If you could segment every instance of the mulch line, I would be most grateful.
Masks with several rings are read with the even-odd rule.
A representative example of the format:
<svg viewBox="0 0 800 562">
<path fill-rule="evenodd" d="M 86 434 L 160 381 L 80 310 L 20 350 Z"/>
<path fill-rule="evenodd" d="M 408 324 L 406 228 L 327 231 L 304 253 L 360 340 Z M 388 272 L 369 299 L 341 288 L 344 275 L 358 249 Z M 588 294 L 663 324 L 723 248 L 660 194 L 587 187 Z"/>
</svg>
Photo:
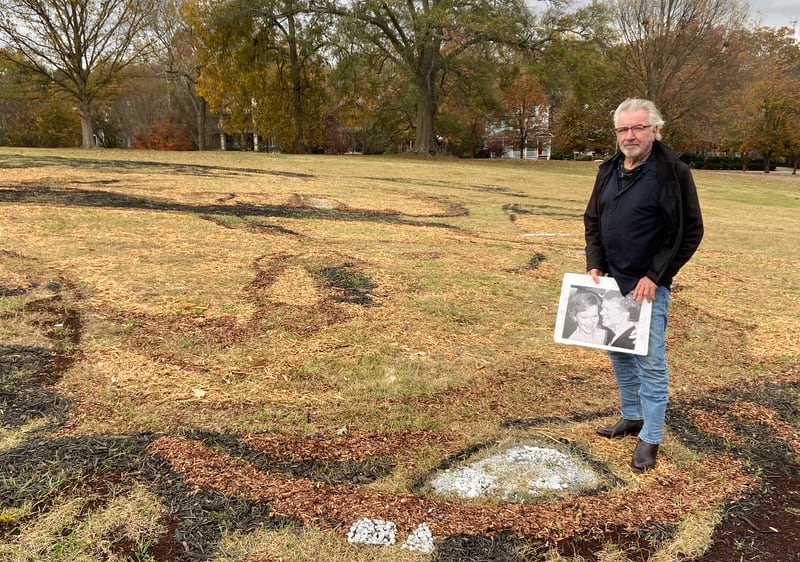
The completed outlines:
<svg viewBox="0 0 800 562">
<path fill-rule="evenodd" d="M 507 531 L 521 537 L 558 541 L 574 535 L 595 536 L 617 529 L 632 531 L 650 523 L 677 524 L 689 513 L 720 507 L 725 500 L 745 494 L 755 483 L 738 462 L 718 457 L 710 457 L 701 461 L 696 473 L 679 472 L 651 481 L 640 489 L 632 492 L 611 491 L 572 500 L 548 502 L 534 505 L 502 504 L 495 506 L 481 506 L 428 499 L 416 495 L 379 492 L 348 484 L 331 484 L 304 479 L 283 479 L 266 474 L 248 462 L 207 446 L 198 441 L 180 437 L 161 437 L 150 446 L 150 452 L 163 459 L 190 484 L 199 488 L 270 504 L 275 515 L 343 532 L 354 522 L 363 517 L 391 520 L 408 534 L 422 522 L 427 522 L 436 536 L 495 534 Z"/>
</svg>

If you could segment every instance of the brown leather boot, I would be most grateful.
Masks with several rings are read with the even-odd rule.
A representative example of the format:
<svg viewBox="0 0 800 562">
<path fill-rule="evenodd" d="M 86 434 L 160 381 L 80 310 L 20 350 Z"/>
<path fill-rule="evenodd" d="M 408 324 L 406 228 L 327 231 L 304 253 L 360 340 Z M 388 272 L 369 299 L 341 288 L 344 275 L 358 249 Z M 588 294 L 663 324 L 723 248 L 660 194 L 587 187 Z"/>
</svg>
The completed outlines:
<svg viewBox="0 0 800 562">
<path fill-rule="evenodd" d="M 614 426 L 607 428 L 602 428 L 597 430 L 597 434 L 606 438 L 622 438 L 628 435 L 638 434 L 643 426 L 643 420 L 632 420 L 620 419 Z"/>
<path fill-rule="evenodd" d="M 638 472 L 643 472 L 654 467 L 656 463 L 656 458 L 659 446 L 658 444 L 653 445 L 645 442 L 639 439 L 631 462 L 631 467 Z"/>
</svg>

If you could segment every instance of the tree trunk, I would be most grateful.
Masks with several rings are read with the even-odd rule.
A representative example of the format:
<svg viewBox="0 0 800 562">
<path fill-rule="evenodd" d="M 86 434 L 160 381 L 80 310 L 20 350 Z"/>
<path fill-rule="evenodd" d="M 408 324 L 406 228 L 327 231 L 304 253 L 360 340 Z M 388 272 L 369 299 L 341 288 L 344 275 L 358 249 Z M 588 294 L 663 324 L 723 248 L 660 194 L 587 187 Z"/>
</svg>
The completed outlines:
<svg viewBox="0 0 800 562">
<path fill-rule="evenodd" d="M 475 120 L 473 120 L 471 125 L 470 132 L 470 154 L 472 158 L 476 158 L 479 146 L 483 147 L 483 138 L 479 129 L 479 123 Z"/>
<path fill-rule="evenodd" d="M 417 82 L 418 95 L 416 123 L 416 134 L 412 152 L 419 154 L 435 154 L 439 152 L 439 147 L 435 133 L 435 118 L 437 110 L 435 75 L 438 74 L 428 65 L 418 69 Z"/>
<path fill-rule="evenodd" d="M 415 69 L 415 80 L 418 92 L 416 128 L 416 136 L 412 152 L 419 154 L 435 154 L 439 152 L 440 148 L 436 138 L 435 123 L 437 108 L 437 83 L 442 63 L 441 59 L 440 46 L 441 41 L 434 39 L 424 47 L 413 65 Z"/>
<path fill-rule="evenodd" d="M 420 154 L 434 154 L 440 150 L 436 141 L 434 126 L 436 109 L 429 99 L 420 99 L 417 104 L 416 135 L 413 147 L 413 152 Z"/>
<path fill-rule="evenodd" d="M 206 128 L 207 105 L 204 99 L 200 98 L 198 105 L 200 107 L 195 109 L 196 113 L 197 135 L 197 145 L 199 151 L 206 151 Z"/>
<path fill-rule="evenodd" d="M 82 148 L 87 149 L 94 147 L 94 139 L 93 126 L 91 114 L 91 110 L 89 102 L 82 100 L 79 103 L 79 111 L 81 123 L 82 141 Z"/>
<path fill-rule="evenodd" d="M 291 74 L 293 97 L 293 109 L 295 125 L 294 144 L 294 153 L 301 154 L 305 152 L 305 147 L 303 127 L 303 98 L 302 77 L 297 47 L 295 23 L 294 16 L 290 16 L 288 20 L 289 34 L 288 38 L 289 44 Z"/>
</svg>

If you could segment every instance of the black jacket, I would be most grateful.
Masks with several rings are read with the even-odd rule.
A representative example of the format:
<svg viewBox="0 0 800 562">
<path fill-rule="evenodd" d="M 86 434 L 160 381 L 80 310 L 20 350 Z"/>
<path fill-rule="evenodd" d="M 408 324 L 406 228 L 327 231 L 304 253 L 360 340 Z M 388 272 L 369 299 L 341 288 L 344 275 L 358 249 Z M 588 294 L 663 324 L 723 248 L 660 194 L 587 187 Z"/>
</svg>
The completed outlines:
<svg viewBox="0 0 800 562">
<path fill-rule="evenodd" d="M 704 231 L 702 217 L 695 184 L 688 166 L 679 159 L 679 153 L 670 149 L 658 141 L 654 141 L 653 152 L 658 162 L 659 204 L 667 228 L 663 242 L 651 258 L 649 264 L 642 264 L 645 275 L 657 284 L 669 288 L 673 278 L 699 247 Z M 600 166 L 592 193 L 584 215 L 587 270 L 598 269 L 607 274 L 610 269 L 604 250 L 600 220 L 600 194 L 607 186 L 624 154 L 619 153 Z"/>
</svg>

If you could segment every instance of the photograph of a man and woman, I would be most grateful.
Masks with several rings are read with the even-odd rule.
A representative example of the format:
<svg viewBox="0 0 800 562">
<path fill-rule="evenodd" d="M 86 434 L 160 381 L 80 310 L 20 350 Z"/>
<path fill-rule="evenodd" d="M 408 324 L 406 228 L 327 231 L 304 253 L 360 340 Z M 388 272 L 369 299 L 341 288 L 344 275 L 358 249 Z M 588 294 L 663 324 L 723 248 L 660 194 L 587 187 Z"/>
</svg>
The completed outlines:
<svg viewBox="0 0 800 562">
<path fill-rule="evenodd" d="M 555 341 L 559 343 L 583 346 L 642 355 L 647 354 L 651 304 L 645 300 L 641 305 L 629 295 L 623 296 L 613 278 L 607 277 L 601 279 L 599 284 L 595 283 L 589 275 L 569 274 L 564 275 L 555 331 Z"/>
</svg>

